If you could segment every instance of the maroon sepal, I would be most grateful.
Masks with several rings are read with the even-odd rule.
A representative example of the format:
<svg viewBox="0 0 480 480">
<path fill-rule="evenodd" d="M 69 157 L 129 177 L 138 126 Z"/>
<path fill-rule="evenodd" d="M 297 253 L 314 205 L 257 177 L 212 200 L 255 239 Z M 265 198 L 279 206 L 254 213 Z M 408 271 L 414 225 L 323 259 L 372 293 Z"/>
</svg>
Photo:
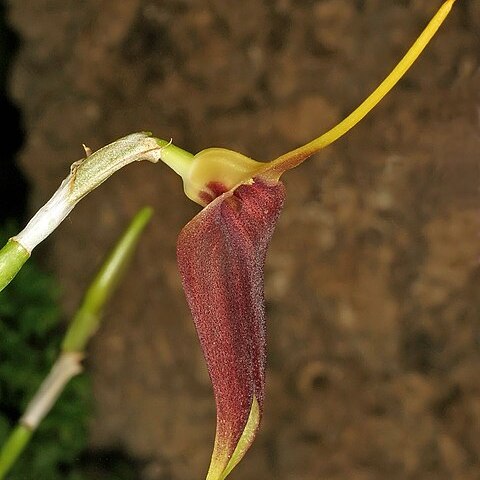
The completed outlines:
<svg viewBox="0 0 480 480">
<path fill-rule="evenodd" d="M 240 452 L 235 452 L 235 457 L 240 457 L 229 462 L 244 430 L 255 398 L 258 403 L 259 414 L 255 429 L 258 425 L 264 402 L 266 344 L 264 297 L 264 265 L 267 248 L 284 201 L 285 191 L 283 183 L 268 184 L 258 178 L 251 184 L 245 184 L 223 194 L 207 206 L 185 226 L 179 236 L 177 250 L 179 268 L 184 288 L 204 354 L 213 386 L 217 409 L 217 424 L 215 445 L 208 478 L 223 478 L 233 467 L 243 455 L 251 442 Z"/>
</svg>

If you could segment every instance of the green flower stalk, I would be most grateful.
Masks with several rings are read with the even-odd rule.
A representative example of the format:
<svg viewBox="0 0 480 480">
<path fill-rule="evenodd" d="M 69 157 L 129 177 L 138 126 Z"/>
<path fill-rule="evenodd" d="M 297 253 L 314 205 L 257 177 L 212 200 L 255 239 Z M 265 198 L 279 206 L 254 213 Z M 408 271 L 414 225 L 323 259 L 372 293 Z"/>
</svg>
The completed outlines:
<svg viewBox="0 0 480 480">
<path fill-rule="evenodd" d="M 103 310 L 122 277 L 136 247 L 143 231 L 152 216 L 152 209 L 144 208 L 139 211 L 113 249 L 96 276 L 87 291 L 80 307 L 75 315 L 62 343 L 62 350 L 48 375 L 27 407 L 18 424 L 14 429 L 0 451 L 0 480 L 3 479 L 28 444 L 31 437 L 42 421 L 51 409 L 69 381 L 82 371 L 82 361 L 85 349 L 89 340 L 94 334 L 100 324 Z"/>
<path fill-rule="evenodd" d="M 100 185 L 119 169 L 133 162 L 145 160 L 155 163 L 161 158 L 168 164 L 171 154 L 175 155 L 178 164 L 182 165 L 182 159 L 191 157 L 187 153 L 165 141 L 153 138 L 149 133 L 143 132 L 128 135 L 92 153 L 89 148 L 85 147 L 86 157 L 72 164 L 69 175 L 65 178 L 58 189 L 50 199 L 34 216 L 23 230 L 9 241 L 0 252 L 0 292 L 12 280 L 29 257 L 33 249 L 57 228 L 60 223 L 66 218 L 81 199 Z"/>
</svg>

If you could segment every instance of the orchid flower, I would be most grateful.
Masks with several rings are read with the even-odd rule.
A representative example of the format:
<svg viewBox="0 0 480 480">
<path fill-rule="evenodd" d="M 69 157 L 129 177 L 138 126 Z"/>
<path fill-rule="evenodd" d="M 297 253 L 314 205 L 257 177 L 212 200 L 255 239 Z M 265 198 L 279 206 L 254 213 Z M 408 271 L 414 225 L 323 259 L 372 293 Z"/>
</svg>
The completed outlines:
<svg viewBox="0 0 480 480">
<path fill-rule="evenodd" d="M 322 136 L 268 163 L 257 162 L 239 153 L 221 148 L 210 148 L 193 156 L 162 140 L 157 140 L 162 148 L 162 160 L 169 165 L 183 178 L 185 194 L 204 208 L 184 227 L 178 239 L 177 252 L 178 263 L 183 285 L 212 381 L 217 410 L 216 436 L 207 480 L 223 480 L 240 461 L 252 443 L 259 425 L 264 404 L 266 351 L 266 333 L 263 282 L 263 272 L 267 248 L 284 202 L 285 189 L 279 178 L 284 172 L 299 165 L 310 156 L 338 139 L 362 119 L 393 87 L 418 57 L 447 16 L 455 0 L 446 1 L 402 60 L 372 94 L 346 118 Z"/>
</svg>

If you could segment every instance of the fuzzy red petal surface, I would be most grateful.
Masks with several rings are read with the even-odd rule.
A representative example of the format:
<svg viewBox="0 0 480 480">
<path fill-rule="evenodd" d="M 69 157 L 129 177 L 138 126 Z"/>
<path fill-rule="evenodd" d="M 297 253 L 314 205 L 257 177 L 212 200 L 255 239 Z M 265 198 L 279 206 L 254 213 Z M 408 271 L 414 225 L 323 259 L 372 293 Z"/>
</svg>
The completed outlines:
<svg viewBox="0 0 480 480">
<path fill-rule="evenodd" d="M 224 194 L 205 207 L 181 232 L 178 240 L 177 253 L 179 268 L 188 302 L 206 360 L 213 386 L 217 409 L 217 425 L 215 450 L 212 459 L 227 464 L 245 428 L 254 396 L 259 403 L 260 413 L 263 408 L 265 377 L 266 339 L 264 297 L 264 266 L 267 248 L 284 201 L 285 189 L 282 183 L 268 184 L 257 178 L 253 184 L 239 186 L 235 191 Z"/>
</svg>

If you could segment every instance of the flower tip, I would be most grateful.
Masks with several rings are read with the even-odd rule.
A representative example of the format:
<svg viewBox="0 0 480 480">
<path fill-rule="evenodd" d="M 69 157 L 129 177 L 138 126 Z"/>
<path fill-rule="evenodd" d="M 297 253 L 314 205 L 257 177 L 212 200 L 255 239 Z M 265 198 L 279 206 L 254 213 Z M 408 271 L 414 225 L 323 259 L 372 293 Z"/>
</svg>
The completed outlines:
<svg viewBox="0 0 480 480">
<path fill-rule="evenodd" d="M 206 480 L 224 480 L 240 462 L 253 442 L 260 423 L 261 415 L 260 406 L 258 401 L 254 395 L 248 419 L 242 434 L 233 450 L 228 447 L 228 441 L 220 437 L 218 429 L 216 435 L 214 448 L 209 469 Z"/>
</svg>

